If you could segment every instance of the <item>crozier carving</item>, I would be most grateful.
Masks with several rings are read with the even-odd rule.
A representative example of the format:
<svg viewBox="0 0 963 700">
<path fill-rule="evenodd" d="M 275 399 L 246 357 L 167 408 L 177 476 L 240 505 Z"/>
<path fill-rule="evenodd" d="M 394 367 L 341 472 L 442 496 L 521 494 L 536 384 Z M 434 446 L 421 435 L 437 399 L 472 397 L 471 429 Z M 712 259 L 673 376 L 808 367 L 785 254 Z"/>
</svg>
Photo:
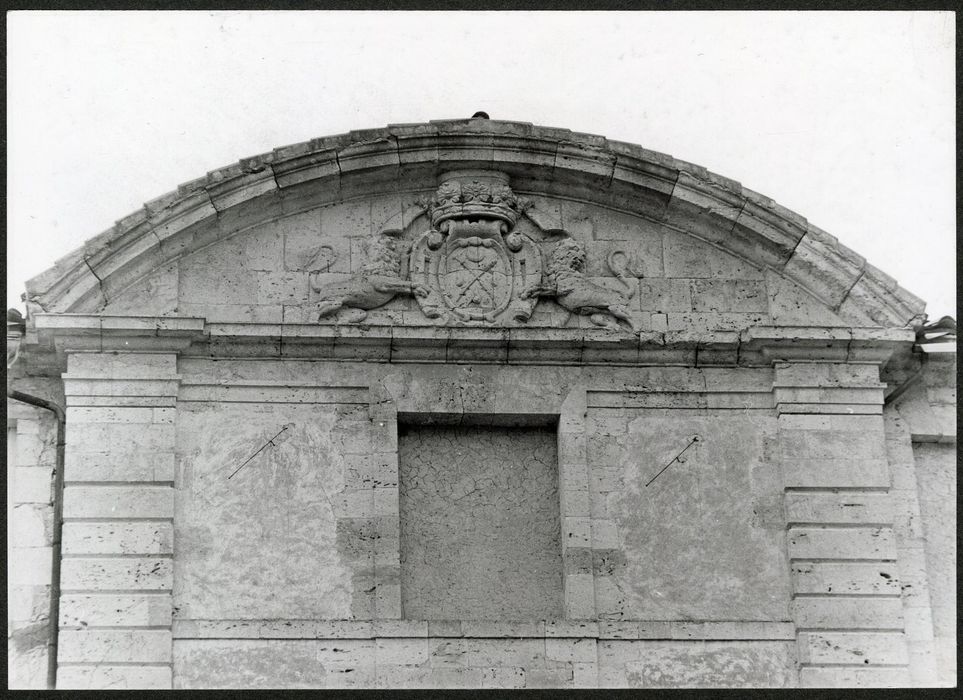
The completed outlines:
<svg viewBox="0 0 963 700">
<path fill-rule="evenodd" d="M 587 280 L 584 271 L 586 256 L 584 249 L 578 241 L 572 238 L 565 238 L 555 246 L 550 255 L 547 283 L 527 289 L 523 295 L 532 297 L 539 296 L 552 297 L 561 306 L 571 312 L 589 316 L 590 321 L 596 325 L 608 327 L 621 323 L 627 325 L 633 333 L 640 333 L 640 329 L 631 317 L 625 304 L 635 294 L 635 288 L 624 273 L 613 264 L 613 256 L 609 256 L 609 266 L 627 289 L 622 293 L 606 288 Z"/>
<path fill-rule="evenodd" d="M 429 318 L 445 318 L 450 321 L 494 323 L 507 317 L 524 322 L 531 316 L 537 300 L 521 293 L 541 280 L 541 254 L 534 241 L 514 229 L 522 208 L 507 182 L 507 176 L 500 173 L 451 173 L 435 193 L 428 205 L 431 227 L 414 242 L 410 258 L 410 277 L 429 291 L 417 299 L 422 309 Z"/>
<path fill-rule="evenodd" d="M 402 279 L 402 261 L 405 243 L 400 237 L 401 231 L 397 230 L 383 231 L 371 240 L 367 262 L 360 270 L 344 281 L 317 286 L 313 274 L 311 280 L 312 289 L 319 294 L 318 304 L 319 318 L 334 314 L 344 307 L 350 307 L 353 311 L 345 321 L 359 322 L 364 320 L 369 310 L 385 305 L 398 294 L 424 296 L 429 292 L 421 285 Z"/>
</svg>

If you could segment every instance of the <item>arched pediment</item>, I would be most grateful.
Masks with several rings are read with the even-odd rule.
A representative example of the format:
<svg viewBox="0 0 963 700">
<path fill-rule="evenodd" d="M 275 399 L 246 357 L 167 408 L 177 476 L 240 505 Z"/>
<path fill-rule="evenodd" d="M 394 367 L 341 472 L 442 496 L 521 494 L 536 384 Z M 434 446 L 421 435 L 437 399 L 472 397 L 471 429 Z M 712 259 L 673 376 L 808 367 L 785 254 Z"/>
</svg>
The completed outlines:
<svg viewBox="0 0 963 700">
<path fill-rule="evenodd" d="M 48 312 L 121 314 L 139 311 L 157 314 L 212 317 L 211 307 L 226 320 L 314 322 L 307 314 L 319 305 L 311 290 L 357 273 L 370 253 L 367 247 L 385 231 L 395 231 L 411 248 L 430 227 L 426 208 L 448 173 L 496 173 L 519 199 L 518 228 L 538 246 L 543 259 L 560 239 L 569 237 L 584 248 L 587 277 L 604 286 L 616 283 L 614 265 L 638 281 L 638 317 L 651 331 L 677 324 L 718 324 L 735 331 L 752 325 L 919 326 L 925 304 L 831 236 L 771 200 L 694 164 L 603 137 L 521 123 L 473 119 L 398 125 L 323 138 L 279 148 L 210 173 L 150 202 L 28 282 L 28 301 Z M 367 319 L 371 323 L 400 323 L 419 310 L 415 298 L 398 299 Z"/>
</svg>

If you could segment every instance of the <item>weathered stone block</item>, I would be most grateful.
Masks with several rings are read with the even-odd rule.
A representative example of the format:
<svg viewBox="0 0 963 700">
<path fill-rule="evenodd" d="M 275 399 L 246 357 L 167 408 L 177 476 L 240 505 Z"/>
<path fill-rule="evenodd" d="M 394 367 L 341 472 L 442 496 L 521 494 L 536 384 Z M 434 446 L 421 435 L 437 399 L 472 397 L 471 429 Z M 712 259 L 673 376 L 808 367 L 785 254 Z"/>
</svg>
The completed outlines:
<svg viewBox="0 0 963 700">
<path fill-rule="evenodd" d="M 893 521 L 894 513 L 893 503 L 889 494 L 842 490 L 834 493 L 790 492 L 785 495 L 786 519 L 789 524 L 879 524 Z"/>
<path fill-rule="evenodd" d="M 65 456 L 65 480 L 68 484 L 86 482 L 174 482 L 175 456 L 173 452 L 153 452 L 128 451 L 79 453 L 69 449 Z"/>
<path fill-rule="evenodd" d="M 876 458 L 866 459 L 854 458 L 787 458 L 779 464 L 786 488 L 801 488 L 814 487 L 837 488 L 841 489 L 867 487 L 886 488 L 890 487 L 890 477 L 885 459 Z"/>
<path fill-rule="evenodd" d="M 65 630 L 60 631 L 58 642 L 58 663 L 83 662 L 96 662 L 100 663 L 119 662 L 135 663 L 140 662 L 169 663 L 171 659 L 172 638 L 169 630 Z"/>
<path fill-rule="evenodd" d="M 72 519 L 87 518 L 174 518 L 174 489 L 168 486 L 87 486 L 69 485 L 64 490 L 64 517 Z"/>
<path fill-rule="evenodd" d="M 903 629 L 903 609 L 901 601 L 897 598 L 861 597 L 816 597 L 814 598 L 796 598 L 792 604 L 793 616 L 799 628 L 818 628 L 839 629 L 843 628 L 862 629 Z"/>
<path fill-rule="evenodd" d="M 692 311 L 701 312 L 745 312 L 766 314 L 768 310 L 768 299 L 765 283 L 759 280 L 728 280 L 698 279 L 691 281 L 691 291 Z"/>
<path fill-rule="evenodd" d="M 800 663 L 831 664 L 839 664 L 896 665 L 909 663 L 905 637 L 900 633 L 864 632 L 801 632 L 798 637 L 799 651 L 799 659 Z"/>
<path fill-rule="evenodd" d="M 678 233 L 666 231 L 664 235 L 664 244 L 665 276 L 669 278 L 705 278 L 764 279 L 764 273 L 760 268 L 693 237 Z"/>
<path fill-rule="evenodd" d="M 649 641 L 605 640 L 598 643 L 599 667 L 599 681 L 608 685 L 649 688 L 692 687 L 790 687 L 795 685 L 795 645 L 791 642 L 721 642 Z"/>
<path fill-rule="evenodd" d="M 825 303 L 832 307 L 838 307 L 859 276 L 865 263 L 864 259 L 841 246 L 829 236 L 811 225 L 800 241 L 783 269 L 785 273 L 819 295 Z"/>
<path fill-rule="evenodd" d="M 53 507 L 46 503 L 18 503 L 13 505 L 12 516 L 9 520 L 8 541 L 22 547 L 36 547 L 49 546 L 53 540 Z"/>
<path fill-rule="evenodd" d="M 168 689 L 172 687 L 172 668 L 168 665 L 161 666 L 131 665 L 118 666 L 112 665 L 81 666 L 62 664 L 57 667 L 57 689 Z"/>
<path fill-rule="evenodd" d="M 909 670 L 905 667 L 876 667 L 863 669 L 848 667 L 831 667 L 805 666 L 799 670 L 799 686 L 805 688 L 904 688 L 908 686 L 910 681 Z"/>
<path fill-rule="evenodd" d="M 8 497 L 14 502 L 24 504 L 32 503 L 37 504 L 52 504 L 53 492 L 53 474 L 51 469 L 47 467 L 32 466 L 30 467 L 15 467 L 11 468 L 12 478 L 9 486 Z"/>
<path fill-rule="evenodd" d="M 550 661 L 557 661 L 573 663 L 593 663 L 597 662 L 596 640 L 589 638 L 576 639 L 546 638 L 545 643 L 545 649 L 546 658 Z"/>
<path fill-rule="evenodd" d="M 663 319 L 668 312 L 687 312 L 693 310 L 693 301 L 691 291 L 692 281 L 687 279 L 677 279 L 653 278 L 645 277 L 639 281 L 639 302 L 643 311 L 653 311 L 659 313 Z M 654 322 L 651 330 L 667 330 L 667 328 L 657 328 Z"/>
<path fill-rule="evenodd" d="M 78 453 L 124 451 L 129 451 L 133 448 L 145 451 L 170 451 L 174 446 L 174 426 L 169 423 L 150 423 L 146 424 L 122 423 L 85 423 L 71 424 L 68 421 L 67 432 L 68 451 Z"/>
<path fill-rule="evenodd" d="M 788 532 L 788 545 L 790 557 L 794 559 L 868 559 L 891 560 L 896 559 L 896 542 L 894 532 L 889 528 L 790 528 Z"/>
<path fill-rule="evenodd" d="M 425 620 L 375 620 L 373 623 L 373 635 L 377 637 L 421 637 L 423 638 L 428 636 L 429 622 Z"/>
<path fill-rule="evenodd" d="M 8 596 L 7 601 L 8 619 L 12 628 L 23 629 L 32 625 L 49 620 L 50 587 L 49 582 L 8 583 Z"/>
<path fill-rule="evenodd" d="M 176 375 L 176 355 L 167 353 L 124 352 L 126 353 L 71 353 L 68 358 L 68 375 L 75 375 L 81 378 L 142 378 L 168 376 L 172 377 Z"/>
<path fill-rule="evenodd" d="M 570 619 L 590 619 L 596 616 L 595 595 L 595 587 L 594 576 L 590 574 L 566 574 L 564 578 L 564 604 L 565 616 Z"/>
<path fill-rule="evenodd" d="M 104 627 L 116 626 L 121 627 L 135 626 L 154 627 L 170 625 L 172 617 L 172 600 L 170 594 L 145 594 L 139 595 L 110 593 L 94 595 L 62 595 L 60 602 L 60 623 L 61 628 Z"/>
<path fill-rule="evenodd" d="M 859 562 L 832 563 L 828 562 L 794 562 L 791 567 L 794 592 L 798 594 L 812 593 L 817 594 L 833 593 L 839 595 L 898 595 L 900 590 L 899 572 L 895 563 L 886 562 L 863 563 Z"/>
<path fill-rule="evenodd" d="M 468 657 L 468 666 L 477 668 L 498 667 L 510 667 L 537 668 L 545 666 L 545 639 L 493 639 L 475 638 L 467 639 Z"/>
<path fill-rule="evenodd" d="M 415 639 L 380 639 L 375 640 L 374 657 L 375 664 L 388 666 L 399 665 L 417 665 L 426 664 L 429 659 L 429 646 L 427 638 Z"/>
<path fill-rule="evenodd" d="M 175 688 L 275 688 L 280 686 L 310 688 L 374 684 L 374 665 L 361 662 L 365 656 L 373 653 L 373 643 L 366 646 L 350 640 L 338 641 L 336 645 L 344 653 L 329 655 L 332 644 L 323 641 L 303 640 L 175 640 L 174 647 Z"/>
<path fill-rule="evenodd" d="M 8 573 L 8 580 L 11 585 L 26 584 L 47 584 L 51 581 L 52 550 L 50 546 L 30 547 L 21 547 L 13 543 L 8 551 L 10 562 Z"/>
<path fill-rule="evenodd" d="M 62 591 L 113 590 L 170 590 L 173 583 L 173 562 L 169 559 L 147 558 L 65 558 L 62 563 L 61 574 Z"/>
<path fill-rule="evenodd" d="M 173 550 L 173 527 L 172 523 L 156 522 L 138 522 L 90 523 L 72 521 L 63 524 L 63 551 L 65 555 L 88 554 L 171 554 Z"/>
<path fill-rule="evenodd" d="M 236 304 L 258 304 L 258 287 L 256 275 L 247 274 L 240 268 L 224 266 L 213 268 L 206 263 L 187 260 L 181 263 L 179 267 L 178 292 L 179 302 L 207 303 L 217 303 L 217 300 L 229 300 Z"/>
</svg>

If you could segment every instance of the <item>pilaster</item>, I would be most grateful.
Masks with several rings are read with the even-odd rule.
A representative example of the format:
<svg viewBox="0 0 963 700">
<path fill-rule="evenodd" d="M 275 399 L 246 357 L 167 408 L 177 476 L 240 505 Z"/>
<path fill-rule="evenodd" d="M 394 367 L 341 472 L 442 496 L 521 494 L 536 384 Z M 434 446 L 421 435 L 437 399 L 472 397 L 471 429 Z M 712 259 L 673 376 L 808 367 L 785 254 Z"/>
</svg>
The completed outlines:
<svg viewBox="0 0 963 700">
<path fill-rule="evenodd" d="M 590 501 L 590 485 L 586 449 L 585 419 L 587 411 L 587 398 L 585 386 L 579 386 L 572 389 L 561 405 L 558 432 L 558 458 L 563 572 L 564 612 L 567 620 L 595 620 L 598 614 L 593 560 L 595 548 L 602 548 L 606 545 L 598 539 L 604 535 L 598 520 L 593 522 Z"/>
<path fill-rule="evenodd" d="M 909 678 L 909 660 L 900 595 L 900 572 L 882 415 L 884 384 L 880 382 L 878 365 L 814 357 L 807 359 L 801 352 L 799 358 L 775 360 L 774 398 L 778 419 L 778 433 L 772 456 L 782 473 L 792 587 L 792 614 L 796 625 L 800 687 L 879 687 L 907 685 Z"/>
<path fill-rule="evenodd" d="M 175 352 L 68 353 L 67 373 L 63 375 L 67 407 L 62 557 L 57 688 L 170 688 L 172 684 L 172 623 L 173 539 L 176 395 L 179 381 Z"/>
</svg>

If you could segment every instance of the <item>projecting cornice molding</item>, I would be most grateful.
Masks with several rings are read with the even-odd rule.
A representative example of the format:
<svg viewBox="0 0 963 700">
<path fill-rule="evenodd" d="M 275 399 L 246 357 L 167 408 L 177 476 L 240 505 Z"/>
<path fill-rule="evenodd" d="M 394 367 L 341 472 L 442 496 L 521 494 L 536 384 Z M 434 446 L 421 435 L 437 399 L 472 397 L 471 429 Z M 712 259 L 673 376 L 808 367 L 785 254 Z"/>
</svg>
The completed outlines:
<svg viewBox="0 0 963 700">
<path fill-rule="evenodd" d="M 326 204 L 387 193 L 423 193 L 435 190 L 439 174 L 462 169 L 491 170 L 507 174 L 515 193 L 547 195 L 593 203 L 636 215 L 711 243 L 758 266 L 774 270 L 804 288 L 833 310 L 848 310 L 867 324 L 883 327 L 919 327 L 926 304 L 822 230 L 768 198 L 701 167 L 630 144 L 566 130 L 516 122 L 471 119 L 397 125 L 327 137 L 279 148 L 211 172 L 147 203 L 27 283 L 28 301 L 49 312 L 95 312 L 142 277 L 175 259 L 253 225 Z M 544 230 L 563 229 L 566 223 L 543 212 L 527 212 Z M 418 214 L 415 207 L 399 214 L 402 220 Z"/>
<path fill-rule="evenodd" d="M 769 366 L 778 362 L 853 362 L 883 364 L 897 350 L 908 351 L 915 339 L 911 329 L 788 327 L 756 327 L 740 332 L 721 331 L 704 333 L 676 331 L 630 335 L 606 328 L 501 328 L 417 326 L 340 326 L 309 324 L 211 323 L 199 318 L 101 316 L 82 314 L 39 314 L 35 320 L 34 348 L 29 359 L 39 368 L 65 367 L 65 354 L 73 352 L 176 352 L 186 356 L 216 358 L 276 358 L 368 361 L 509 364 L 568 364 L 720 366 Z"/>
</svg>

